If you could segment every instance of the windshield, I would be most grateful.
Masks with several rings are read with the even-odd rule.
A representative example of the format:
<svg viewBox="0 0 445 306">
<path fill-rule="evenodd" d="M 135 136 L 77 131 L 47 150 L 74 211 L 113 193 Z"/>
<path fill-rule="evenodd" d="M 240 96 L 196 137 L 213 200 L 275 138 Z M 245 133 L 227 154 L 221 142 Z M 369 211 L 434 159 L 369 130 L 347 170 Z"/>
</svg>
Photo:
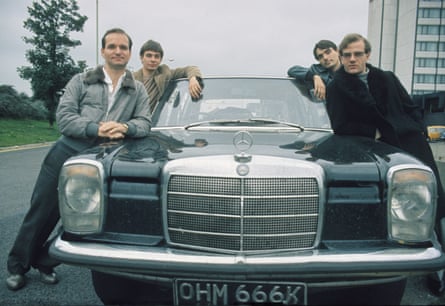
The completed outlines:
<svg viewBox="0 0 445 306">
<path fill-rule="evenodd" d="M 297 125 L 306 128 L 331 128 L 324 103 L 314 102 L 296 84 L 293 80 L 287 79 L 259 78 L 212 78 L 204 80 L 204 87 L 202 97 L 198 100 L 192 100 L 188 90 L 188 80 L 178 81 L 175 87 L 168 90 L 158 105 L 153 115 L 153 122 L 155 127 L 180 126 L 186 126 L 202 123 L 209 124 L 222 124 L 226 121 L 233 123 L 240 119 L 240 123 L 249 121 L 258 124 L 270 124 L 280 122 Z"/>
</svg>

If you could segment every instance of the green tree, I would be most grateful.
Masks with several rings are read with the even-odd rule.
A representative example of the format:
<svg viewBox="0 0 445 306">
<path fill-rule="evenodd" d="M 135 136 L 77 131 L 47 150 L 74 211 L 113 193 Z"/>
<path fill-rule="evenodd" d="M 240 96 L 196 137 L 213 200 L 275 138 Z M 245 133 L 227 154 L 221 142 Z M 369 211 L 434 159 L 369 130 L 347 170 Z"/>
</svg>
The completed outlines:
<svg viewBox="0 0 445 306">
<path fill-rule="evenodd" d="M 30 80 L 34 98 L 44 101 L 45 106 L 48 110 L 48 119 L 51 126 L 53 126 L 55 119 L 55 114 L 61 90 L 74 74 L 84 70 L 86 66 L 85 61 L 78 61 L 76 64 L 69 54 L 69 49 L 81 45 L 81 41 L 69 38 L 72 31 L 79 32 L 83 31 L 83 26 L 88 17 L 80 15 L 78 6 L 76 0 L 41 0 L 39 1 L 33 1 L 32 5 L 28 7 L 29 18 L 24 21 L 24 28 L 35 34 L 31 37 L 23 37 L 25 42 L 34 45 L 33 49 L 27 50 L 26 57 L 31 66 L 23 66 L 18 68 L 19 76 L 26 80 Z"/>
</svg>

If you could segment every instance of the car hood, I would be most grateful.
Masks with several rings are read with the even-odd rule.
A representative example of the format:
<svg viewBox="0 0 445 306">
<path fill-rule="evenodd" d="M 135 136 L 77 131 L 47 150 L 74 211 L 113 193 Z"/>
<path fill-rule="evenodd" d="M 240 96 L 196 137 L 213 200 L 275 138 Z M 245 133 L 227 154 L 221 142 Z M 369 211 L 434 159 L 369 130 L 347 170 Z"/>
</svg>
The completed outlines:
<svg viewBox="0 0 445 306">
<path fill-rule="evenodd" d="M 416 159 L 403 153 L 398 149 L 381 142 L 368 138 L 349 136 L 338 136 L 326 131 L 314 131 L 273 133 L 261 131 L 250 131 L 240 136 L 238 131 L 215 131 L 205 133 L 201 131 L 169 130 L 155 130 L 146 138 L 113 143 L 94 148 L 85 153 L 94 154 L 96 159 L 101 159 L 111 176 L 139 177 L 158 178 L 164 165 L 172 160 L 216 156 L 252 156 L 251 162 L 255 162 L 255 156 L 265 156 L 305 161 L 319 164 L 324 170 L 327 180 L 346 180 L 376 182 L 381 180 L 391 165 L 396 163 L 421 164 Z M 241 145 L 238 137 L 246 137 L 241 140 Z"/>
</svg>

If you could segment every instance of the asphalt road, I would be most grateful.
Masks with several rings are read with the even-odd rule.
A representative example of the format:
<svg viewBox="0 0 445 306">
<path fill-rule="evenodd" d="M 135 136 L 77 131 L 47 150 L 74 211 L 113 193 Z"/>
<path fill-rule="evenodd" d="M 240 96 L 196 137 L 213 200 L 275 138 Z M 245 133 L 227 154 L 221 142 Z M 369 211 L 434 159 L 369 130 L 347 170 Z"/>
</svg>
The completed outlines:
<svg viewBox="0 0 445 306">
<path fill-rule="evenodd" d="M 56 268 L 61 282 L 56 285 L 45 285 L 40 282 L 38 274 L 34 269 L 27 274 L 28 285 L 20 291 L 14 292 L 8 290 L 4 281 L 7 275 L 6 266 L 7 255 L 29 204 L 31 193 L 43 158 L 49 148 L 45 146 L 35 148 L 31 147 L 19 148 L 15 150 L 0 150 L 0 246 L 0 282 L 4 283 L 0 287 L 0 305 L 65 305 L 69 306 L 80 305 L 101 305 L 100 300 L 96 297 L 90 278 L 90 273 L 87 269 L 62 265 Z M 445 305 L 445 297 L 438 298 L 430 294 L 426 287 L 425 277 L 421 276 L 410 277 L 401 305 Z M 437 159 L 442 178 L 445 183 L 445 143 L 433 143 L 432 147 Z"/>
<path fill-rule="evenodd" d="M 27 286 L 21 290 L 14 292 L 8 290 L 4 281 L 7 275 L 6 266 L 7 254 L 12 245 L 19 227 L 28 208 L 32 190 L 43 158 L 49 147 L 12 151 L 8 152 L 0 151 L 0 252 L 0 305 L 32 306 L 37 305 L 65 305 L 70 306 L 79 305 L 101 305 L 100 301 L 96 296 L 91 282 L 89 270 L 65 265 L 56 268 L 61 282 L 56 285 L 45 285 L 40 282 L 38 272 L 34 270 L 27 273 Z"/>
</svg>

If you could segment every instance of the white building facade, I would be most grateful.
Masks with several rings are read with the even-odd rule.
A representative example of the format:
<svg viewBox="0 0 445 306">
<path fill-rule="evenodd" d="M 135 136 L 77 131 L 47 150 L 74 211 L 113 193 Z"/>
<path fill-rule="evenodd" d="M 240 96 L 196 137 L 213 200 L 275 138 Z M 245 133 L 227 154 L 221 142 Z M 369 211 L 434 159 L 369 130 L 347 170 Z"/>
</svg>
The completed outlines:
<svg viewBox="0 0 445 306">
<path fill-rule="evenodd" d="M 397 75 L 410 94 L 417 95 L 445 91 L 445 0 L 369 0 L 368 37 L 372 46 L 370 63 L 385 70 L 391 70 Z"/>
</svg>

